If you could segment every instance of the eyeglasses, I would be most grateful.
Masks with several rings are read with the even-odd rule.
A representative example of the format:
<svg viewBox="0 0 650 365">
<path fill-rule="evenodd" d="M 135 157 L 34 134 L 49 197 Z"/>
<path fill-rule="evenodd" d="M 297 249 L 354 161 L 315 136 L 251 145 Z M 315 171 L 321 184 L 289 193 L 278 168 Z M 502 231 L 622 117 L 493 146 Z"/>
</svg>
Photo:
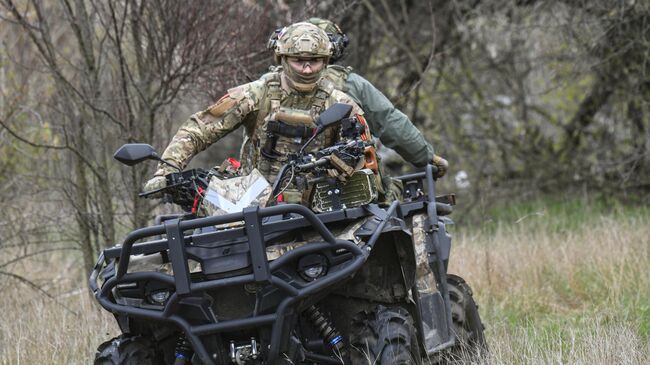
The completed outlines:
<svg viewBox="0 0 650 365">
<path fill-rule="evenodd" d="M 324 58 L 305 58 L 293 57 L 289 57 L 288 56 L 287 61 L 295 66 L 300 66 L 298 67 L 304 68 L 308 66 L 313 67 L 311 68 L 322 66 L 324 62 Z"/>
</svg>

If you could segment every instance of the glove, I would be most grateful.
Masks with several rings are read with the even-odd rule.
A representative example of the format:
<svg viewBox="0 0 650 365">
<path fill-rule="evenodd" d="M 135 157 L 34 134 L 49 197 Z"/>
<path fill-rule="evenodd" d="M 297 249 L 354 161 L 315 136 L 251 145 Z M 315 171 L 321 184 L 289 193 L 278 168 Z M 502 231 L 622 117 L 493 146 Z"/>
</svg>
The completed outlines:
<svg viewBox="0 0 650 365">
<path fill-rule="evenodd" d="M 167 186 L 166 177 L 162 176 L 154 176 L 153 178 L 147 181 L 144 185 L 143 189 L 143 193 L 146 193 L 160 189 L 161 189 Z M 150 199 L 162 198 L 163 194 L 162 192 L 157 192 L 157 193 L 145 196 Z"/>
<path fill-rule="evenodd" d="M 432 163 L 437 167 L 438 171 L 436 177 L 438 178 L 443 177 L 446 173 L 448 169 L 448 161 L 440 156 L 434 154 Z"/>
</svg>

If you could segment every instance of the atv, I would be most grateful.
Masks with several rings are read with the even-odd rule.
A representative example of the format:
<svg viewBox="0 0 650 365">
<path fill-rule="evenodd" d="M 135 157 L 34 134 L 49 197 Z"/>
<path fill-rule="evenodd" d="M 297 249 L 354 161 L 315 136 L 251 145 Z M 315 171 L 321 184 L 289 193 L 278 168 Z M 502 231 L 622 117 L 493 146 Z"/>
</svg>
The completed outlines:
<svg viewBox="0 0 650 365">
<path fill-rule="evenodd" d="M 155 225 L 133 231 L 117 246 L 103 250 L 90 277 L 90 286 L 99 304 L 114 315 L 123 334 L 98 346 L 94 364 L 414 364 L 452 360 L 466 355 L 479 356 L 486 349 L 481 320 L 469 286 L 459 277 L 446 273 L 452 240 L 446 229 L 455 199 L 453 195 L 435 197 L 436 166 L 430 165 L 423 171 L 396 178 L 402 188 L 402 199 L 384 203 L 374 153 L 363 123 L 350 115 L 351 107 L 337 103 L 316 118 L 313 136 L 288 158 L 272 185 L 256 170 L 240 173 L 236 166 L 180 171 L 167 175 L 167 187 L 140 196 L 158 194 L 183 208 L 183 213 L 156 217 Z M 113 157 L 131 166 L 148 159 L 168 164 L 147 144 L 126 144 Z M 341 140 L 335 144 L 318 150 L 306 148 L 326 128 L 336 128 Z M 283 194 L 290 185 L 306 197 L 300 204 L 283 202 Z"/>
</svg>

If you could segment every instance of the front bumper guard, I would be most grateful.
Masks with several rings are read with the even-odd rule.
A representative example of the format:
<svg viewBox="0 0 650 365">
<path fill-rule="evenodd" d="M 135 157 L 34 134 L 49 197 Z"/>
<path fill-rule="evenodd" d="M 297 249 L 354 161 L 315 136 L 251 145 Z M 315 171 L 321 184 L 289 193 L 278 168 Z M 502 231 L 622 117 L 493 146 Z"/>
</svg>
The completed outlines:
<svg viewBox="0 0 650 365">
<path fill-rule="evenodd" d="M 100 288 L 97 281 L 108 259 L 102 252 L 90 278 L 90 286 L 100 305 L 110 312 L 159 321 L 171 322 L 182 329 L 203 362 L 207 364 L 217 364 L 199 337 L 237 329 L 271 326 L 271 340 L 267 357 L 268 364 L 278 358 L 284 334 L 288 332 L 287 319 L 293 308 L 301 299 L 330 287 L 355 273 L 364 263 L 369 253 L 350 241 L 337 239 L 319 218 L 303 205 L 288 204 L 266 208 L 246 208 L 240 213 L 189 220 L 172 219 L 161 225 L 139 229 L 127 236 L 119 251 L 119 260 L 115 275 L 107 279 Z M 238 232 L 248 237 L 250 258 L 253 273 L 201 282 L 191 282 L 186 253 L 184 231 L 223 224 L 244 221 L 246 227 Z M 181 299 L 186 296 L 233 285 L 244 285 L 250 283 L 263 283 L 274 286 L 286 295 L 280 302 L 275 313 L 251 316 L 244 318 L 194 325 L 178 313 Z M 325 241 L 301 246 L 269 263 L 266 257 L 266 247 L 264 239 L 265 225 L 261 223 L 263 217 L 294 214 L 306 219 Z M 299 288 L 291 285 L 278 276 L 274 275 L 274 271 L 289 262 L 307 254 L 319 252 L 328 249 L 344 249 L 352 254 L 351 259 L 339 270 Z M 161 310 L 141 308 L 116 303 L 112 295 L 113 288 L 120 284 L 145 280 L 158 281 L 176 289 Z M 168 249 L 174 275 L 157 272 L 127 272 L 134 245 L 137 241 L 166 233 L 167 239 L 157 244 L 157 249 Z"/>
</svg>

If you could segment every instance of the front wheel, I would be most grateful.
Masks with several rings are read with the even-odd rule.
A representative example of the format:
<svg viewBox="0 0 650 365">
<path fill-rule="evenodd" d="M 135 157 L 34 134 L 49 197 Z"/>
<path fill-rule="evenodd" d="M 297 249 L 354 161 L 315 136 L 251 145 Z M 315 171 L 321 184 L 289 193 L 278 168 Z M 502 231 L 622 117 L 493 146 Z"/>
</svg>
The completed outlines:
<svg viewBox="0 0 650 365">
<path fill-rule="evenodd" d="M 390 364 L 409 365 L 419 365 L 421 361 L 418 340 L 412 318 L 406 309 L 399 307 L 387 307 L 379 305 L 371 312 L 360 312 L 353 318 L 353 326 L 350 334 L 351 354 L 351 361 L 353 365 L 367 364 L 386 365 Z"/>
<path fill-rule="evenodd" d="M 456 344 L 450 349 L 449 356 L 451 361 L 477 360 L 487 352 L 487 344 L 484 335 L 484 328 L 479 315 L 478 306 L 474 300 L 472 291 L 468 284 L 460 277 L 455 275 L 449 274 L 447 280 L 451 305 L 452 323 L 456 338 Z"/>
<path fill-rule="evenodd" d="M 99 346 L 95 358 L 94 365 L 155 365 L 164 363 L 162 358 L 153 341 L 147 337 L 127 334 L 124 334 L 105 342 Z"/>
</svg>

